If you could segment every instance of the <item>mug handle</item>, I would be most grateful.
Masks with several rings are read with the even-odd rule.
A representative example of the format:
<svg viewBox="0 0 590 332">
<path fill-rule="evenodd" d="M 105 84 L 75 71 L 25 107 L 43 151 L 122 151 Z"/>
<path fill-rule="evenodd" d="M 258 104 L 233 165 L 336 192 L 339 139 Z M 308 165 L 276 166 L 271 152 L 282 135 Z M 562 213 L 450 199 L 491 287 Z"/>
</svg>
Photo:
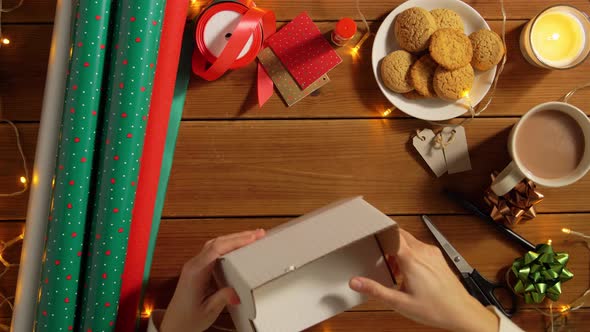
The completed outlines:
<svg viewBox="0 0 590 332">
<path fill-rule="evenodd" d="M 520 170 L 514 161 L 513 161 L 496 177 L 491 186 L 492 191 L 498 196 L 502 196 L 506 194 L 516 186 L 520 182 L 527 177 L 520 171 Z"/>
</svg>

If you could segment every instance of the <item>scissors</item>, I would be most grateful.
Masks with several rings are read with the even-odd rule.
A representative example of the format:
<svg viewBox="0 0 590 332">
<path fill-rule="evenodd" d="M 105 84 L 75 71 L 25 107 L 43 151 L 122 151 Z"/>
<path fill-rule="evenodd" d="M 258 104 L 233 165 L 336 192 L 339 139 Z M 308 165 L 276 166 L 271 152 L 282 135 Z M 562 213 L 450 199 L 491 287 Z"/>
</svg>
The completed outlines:
<svg viewBox="0 0 590 332">
<path fill-rule="evenodd" d="M 423 221 L 437 240 L 444 251 L 460 272 L 464 284 L 469 293 L 481 303 L 485 306 L 492 305 L 496 306 L 505 316 L 511 318 L 517 310 L 517 297 L 507 287 L 500 284 L 496 284 L 492 283 L 483 277 L 480 273 L 467 263 L 463 257 L 458 252 L 434 225 L 428 216 L 424 215 L 422 217 Z M 512 301 L 512 305 L 510 309 L 505 308 L 495 295 L 496 289 L 504 289 L 511 295 Z"/>
</svg>

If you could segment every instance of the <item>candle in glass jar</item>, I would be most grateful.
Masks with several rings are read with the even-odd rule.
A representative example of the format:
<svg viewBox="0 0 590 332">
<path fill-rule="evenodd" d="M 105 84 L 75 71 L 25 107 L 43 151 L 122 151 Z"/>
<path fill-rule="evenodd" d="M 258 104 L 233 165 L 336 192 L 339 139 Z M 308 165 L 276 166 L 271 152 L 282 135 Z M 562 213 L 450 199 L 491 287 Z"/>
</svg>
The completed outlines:
<svg viewBox="0 0 590 332">
<path fill-rule="evenodd" d="M 577 59 L 581 55 L 586 41 L 582 24 L 577 18 L 570 14 L 565 12 L 550 12 L 540 16 L 532 28 L 531 37 L 533 50 L 540 59 L 549 65 L 556 67 L 562 67 L 567 66 Z"/>
<path fill-rule="evenodd" d="M 533 19 L 527 23 L 522 32 L 520 43 L 522 52 L 526 60 L 536 66 L 549 69 L 569 69 L 581 64 L 588 56 L 590 52 L 590 20 L 585 13 L 569 5 L 555 5 L 544 10 Z"/>
</svg>

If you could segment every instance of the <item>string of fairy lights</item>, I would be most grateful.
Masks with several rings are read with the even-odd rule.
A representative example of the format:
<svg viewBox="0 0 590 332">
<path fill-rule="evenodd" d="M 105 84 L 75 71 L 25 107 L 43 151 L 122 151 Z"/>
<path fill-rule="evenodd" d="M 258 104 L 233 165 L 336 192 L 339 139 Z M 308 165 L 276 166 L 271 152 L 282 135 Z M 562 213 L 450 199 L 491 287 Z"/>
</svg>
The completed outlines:
<svg viewBox="0 0 590 332">
<path fill-rule="evenodd" d="M 24 237 L 24 233 L 22 233 L 14 238 L 6 242 L 0 240 L 0 263 L 3 267 L 0 273 L 0 282 L 7 273 L 10 270 L 20 265 L 17 263 L 10 263 L 6 258 L 4 254 L 6 250 L 18 244 L 22 241 Z M 13 306 L 14 296 L 6 296 L 4 293 L 0 292 L 0 308 L 1 310 L 6 304 L 12 312 Z M 4 324 L 0 324 L 0 331 L 9 331 L 11 326 Z"/>
<path fill-rule="evenodd" d="M 23 173 L 24 175 L 17 177 L 21 185 L 20 189 L 10 193 L 0 193 L 0 197 L 12 197 L 24 194 L 28 190 L 29 178 L 27 163 L 23 149 L 19 131 L 16 125 L 11 120 L 0 118 L 0 123 L 2 122 L 7 124 L 14 130 L 17 148 L 22 161 Z M 13 5 L 8 7 L 4 7 L 3 0 L 0 0 L 0 48 L 4 46 L 5 47 L 11 44 L 9 37 L 2 32 L 2 14 L 12 12 L 19 8 L 24 4 L 24 0 L 19 0 Z M 2 101 L 0 98 L 0 117 L 2 113 Z M 0 303 L 4 303 L 2 299 Z"/>
<path fill-rule="evenodd" d="M 583 308 L 586 303 L 590 303 L 590 288 L 587 288 L 578 298 L 568 304 L 562 305 L 554 312 L 551 301 L 548 313 L 537 308 L 535 309 L 550 319 L 546 329 L 547 332 L 551 332 L 560 331 L 567 327 L 569 315 L 570 313 Z M 590 251 L 590 236 L 580 232 L 567 228 L 562 228 L 562 232 L 574 238 L 576 242 L 585 245 Z"/>
<path fill-rule="evenodd" d="M 551 305 L 549 313 L 538 310 L 545 316 L 549 317 L 549 323 L 547 327 L 547 331 L 554 331 L 562 329 L 567 326 L 568 318 L 568 314 L 582 308 L 586 303 L 590 303 L 590 287 L 579 297 L 570 303 L 559 307 L 554 311 Z M 27 191 L 29 183 L 29 174 L 25 155 L 23 151 L 20 135 L 18 129 L 14 123 L 9 120 L 0 118 L 0 122 L 4 122 L 11 126 L 15 133 L 17 148 L 22 160 L 24 175 L 17 178 L 23 188 L 12 193 L 4 194 L 0 193 L 0 197 L 9 197 L 21 195 Z M 24 233 L 8 241 L 0 241 L 0 281 L 12 269 L 18 267 L 18 263 L 10 263 L 5 256 L 6 250 L 19 244 L 24 239 Z M 350 52 L 353 57 L 358 56 L 358 52 L 371 35 L 370 27 L 364 15 L 360 9 L 360 0 L 355 0 L 356 5 L 356 9 L 365 27 L 365 31 L 357 43 L 352 47 L 350 47 Z M 12 43 L 10 37 L 2 32 L 2 14 L 11 12 L 23 6 L 24 0 L 19 0 L 11 6 L 7 7 L 3 7 L 3 0 L 0 0 L 0 48 L 9 46 Z M 580 232 L 563 227 L 562 232 L 576 239 L 576 242 L 583 243 L 590 251 L 590 236 Z M 7 305 L 12 311 L 14 296 L 7 296 L 0 291 L 0 309 Z M 197 16 L 200 10 L 200 1 L 196 0 L 190 0 L 191 16 Z M 141 314 L 142 318 L 149 318 L 153 309 L 149 307 Z M 11 326 L 0 323 L 0 331 L 9 331 Z M 569 99 L 578 89 L 590 86 L 586 85 L 578 88 L 570 92 L 567 96 Z M 217 326 L 213 327 L 222 331 L 234 331 L 233 329 L 229 329 Z M 392 109 L 387 109 L 383 115 L 384 117 L 390 114 Z M 0 98 L 0 116 L 1 114 L 2 104 Z"/>
<path fill-rule="evenodd" d="M 10 120 L 0 118 L 0 122 L 6 123 L 14 130 L 17 148 L 20 156 L 22 160 L 22 164 L 24 175 L 19 177 L 19 181 L 22 185 L 22 188 L 12 193 L 4 194 L 0 194 L 0 197 L 9 197 L 21 195 L 27 191 L 29 180 L 28 169 L 25 155 L 23 149 L 20 134 L 16 125 Z M 5 251 L 10 248 L 15 246 L 22 242 L 24 236 L 24 232 L 16 237 L 6 242 L 4 241 L 0 241 L 0 263 L 2 267 L 0 273 L 0 281 L 12 269 L 20 265 L 17 263 L 11 263 L 5 256 Z M 24 0 L 20 0 L 10 7 L 4 7 L 2 0 L 0 0 L 0 48 L 5 47 L 11 44 L 9 37 L 2 32 L 2 14 L 11 12 L 19 8 L 23 5 Z M 0 292 L 0 309 L 7 305 L 12 312 L 13 306 L 14 296 L 6 296 L 4 293 Z M 0 331 L 10 331 L 10 325 L 0 324 Z M 0 98 L 0 114 L 1 116 L 2 104 Z"/>
<path fill-rule="evenodd" d="M 9 45 L 11 41 L 10 40 L 9 38 L 2 33 L 2 14 L 5 13 L 9 13 L 19 8 L 23 5 L 24 1 L 25 0 L 18 0 L 18 2 L 12 6 L 4 8 L 6 7 L 3 6 L 3 2 L 4 1 L 0 0 L 0 48 L 4 45 Z"/>
</svg>

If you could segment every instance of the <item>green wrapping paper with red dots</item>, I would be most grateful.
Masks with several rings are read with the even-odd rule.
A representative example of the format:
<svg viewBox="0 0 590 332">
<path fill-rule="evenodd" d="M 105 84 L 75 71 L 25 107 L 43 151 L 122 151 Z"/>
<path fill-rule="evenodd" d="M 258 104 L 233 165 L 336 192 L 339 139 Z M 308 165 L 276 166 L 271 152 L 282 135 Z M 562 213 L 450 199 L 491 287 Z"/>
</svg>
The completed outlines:
<svg viewBox="0 0 590 332">
<path fill-rule="evenodd" d="M 97 125 L 100 111 L 101 89 L 108 42 L 109 22 L 111 1 L 79 0 L 76 4 L 77 9 L 72 29 L 72 41 L 65 95 L 64 111 L 58 145 L 58 151 L 51 208 L 47 232 L 40 287 L 35 322 L 35 331 L 65 331 L 72 330 L 75 323 L 79 292 L 79 281 L 83 270 L 82 257 L 88 208 L 92 177 Z"/>
<path fill-rule="evenodd" d="M 138 175 L 150 102 L 165 2 L 164 0 L 126 0 L 120 2 L 115 25 L 113 50 L 106 108 L 94 206 L 92 218 L 86 277 L 80 314 L 80 331 L 114 331 L 121 286 L 121 277 L 124 267 Z"/>
</svg>

